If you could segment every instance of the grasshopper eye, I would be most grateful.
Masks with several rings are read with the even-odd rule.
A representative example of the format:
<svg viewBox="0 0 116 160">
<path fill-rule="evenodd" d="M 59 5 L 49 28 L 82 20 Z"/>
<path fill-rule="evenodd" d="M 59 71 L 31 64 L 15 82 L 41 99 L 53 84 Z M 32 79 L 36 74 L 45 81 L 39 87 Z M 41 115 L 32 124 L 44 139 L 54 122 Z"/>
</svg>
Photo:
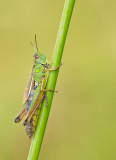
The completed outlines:
<svg viewBox="0 0 116 160">
<path fill-rule="evenodd" d="M 35 59 L 41 58 L 40 57 L 38 54 L 34 54 Z"/>
</svg>

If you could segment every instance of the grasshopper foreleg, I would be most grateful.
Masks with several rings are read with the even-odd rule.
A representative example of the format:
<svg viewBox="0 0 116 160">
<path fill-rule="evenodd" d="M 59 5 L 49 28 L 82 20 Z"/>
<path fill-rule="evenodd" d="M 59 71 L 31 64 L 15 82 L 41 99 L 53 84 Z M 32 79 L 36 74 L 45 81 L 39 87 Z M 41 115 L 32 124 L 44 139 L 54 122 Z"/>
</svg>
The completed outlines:
<svg viewBox="0 0 116 160">
<path fill-rule="evenodd" d="M 24 120 L 23 124 L 24 126 L 28 124 L 31 118 L 36 110 L 39 106 L 41 102 L 43 99 L 44 95 L 43 95 L 39 96 L 40 97 L 36 100 L 38 101 L 35 101 L 35 102 L 32 109 L 28 112 L 27 118 Z"/>
<path fill-rule="evenodd" d="M 44 72 L 50 71 L 54 71 L 58 69 L 62 64 L 62 63 L 55 68 L 51 69 L 49 68 L 45 68 Z"/>
</svg>

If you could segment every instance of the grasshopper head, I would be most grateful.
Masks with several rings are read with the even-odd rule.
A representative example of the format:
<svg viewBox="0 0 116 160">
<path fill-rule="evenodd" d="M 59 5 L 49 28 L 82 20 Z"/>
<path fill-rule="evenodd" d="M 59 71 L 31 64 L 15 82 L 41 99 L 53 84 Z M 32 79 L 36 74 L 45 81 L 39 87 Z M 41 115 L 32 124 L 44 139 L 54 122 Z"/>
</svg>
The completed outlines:
<svg viewBox="0 0 116 160">
<path fill-rule="evenodd" d="M 43 54 L 39 52 L 35 52 L 34 56 L 35 62 L 35 63 L 39 64 L 38 63 L 46 64 L 46 56 Z"/>
<path fill-rule="evenodd" d="M 39 52 L 35 52 L 34 56 L 35 60 L 39 59 L 40 57 Z"/>
</svg>

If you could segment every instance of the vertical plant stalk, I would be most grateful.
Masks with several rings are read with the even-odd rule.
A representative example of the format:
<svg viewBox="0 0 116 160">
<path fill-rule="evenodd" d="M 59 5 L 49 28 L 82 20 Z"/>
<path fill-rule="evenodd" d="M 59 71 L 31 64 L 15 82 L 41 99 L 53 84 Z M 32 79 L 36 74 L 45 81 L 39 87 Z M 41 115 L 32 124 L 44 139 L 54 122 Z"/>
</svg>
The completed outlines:
<svg viewBox="0 0 116 160">
<path fill-rule="evenodd" d="M 63 11 L 60 24 L 58 33 L 56 41 L 54 50 L 52 59 L 51 68 L 54 68 L 58 66 L 61 62 L 62 55 L 67 33 L 68 31 L 69 25 L 71 18 L 72 13 L 74 6 L 75 0 L 65 0 L 64 8 Z M 46 103 L 45 100 L 43 101 L 41 111 L 40 116 L 36 130 L 31 143 L 30 150 L 28 156 L 28 160 L 38 160 L 38 158 L 40 151 L 46 126 L 49 114 L 52 102 L 53 96 L 54 93 L 49 91 L 47 92 L 46 93 L 48 101 L 48 107 L 46 107 Z M 51 89 L 55 90 L 55 87 L 58 75 L 59 69 L 58 69 L 54 71 L 50 71 L 47 83 L 46 89 Z"/>
</svg>

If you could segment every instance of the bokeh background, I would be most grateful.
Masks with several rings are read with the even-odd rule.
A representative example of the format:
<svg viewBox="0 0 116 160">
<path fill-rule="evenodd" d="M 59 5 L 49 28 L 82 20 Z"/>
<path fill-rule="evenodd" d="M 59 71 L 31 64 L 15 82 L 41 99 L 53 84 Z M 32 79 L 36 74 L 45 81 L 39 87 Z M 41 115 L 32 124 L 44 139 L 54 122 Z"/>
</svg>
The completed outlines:
<svg viewBox="0 0 116 160">
<path fill-rule="evenodd" d="M 39 159 L 42 160 L 71 160 L 116 160 L 116 1 L 114 0 L 82 0 L 77 0 L 75 6 L 70 25 L 66 42 L 62 61 L 63 65 L 60 69 L 56 89 L 60 91 L 54 97 L 46 131 Z M 34 34 L 37 33 L 38 44 L 39 50 L 45 54 L 51 62 L 51 60 L 64 2 L 64 0 L 48 0 L 43 1 L 37 0 L 33 1 L 27 0 L 22 0 L 18 1 L 14 0 L 9 0 L 5 1 L 0 1 L 0 160 L 26 160 L 27 158 L 30 142 L 26 136 L 25 129 L 21 124 L 15 124 L 13 121 L 16 116 L 22 107 L 22 97 L 26 82 L 32 66 L 32 58 L 34 51 L 29 42 L 30 41 L 34 42 Z"/>
</svg>

